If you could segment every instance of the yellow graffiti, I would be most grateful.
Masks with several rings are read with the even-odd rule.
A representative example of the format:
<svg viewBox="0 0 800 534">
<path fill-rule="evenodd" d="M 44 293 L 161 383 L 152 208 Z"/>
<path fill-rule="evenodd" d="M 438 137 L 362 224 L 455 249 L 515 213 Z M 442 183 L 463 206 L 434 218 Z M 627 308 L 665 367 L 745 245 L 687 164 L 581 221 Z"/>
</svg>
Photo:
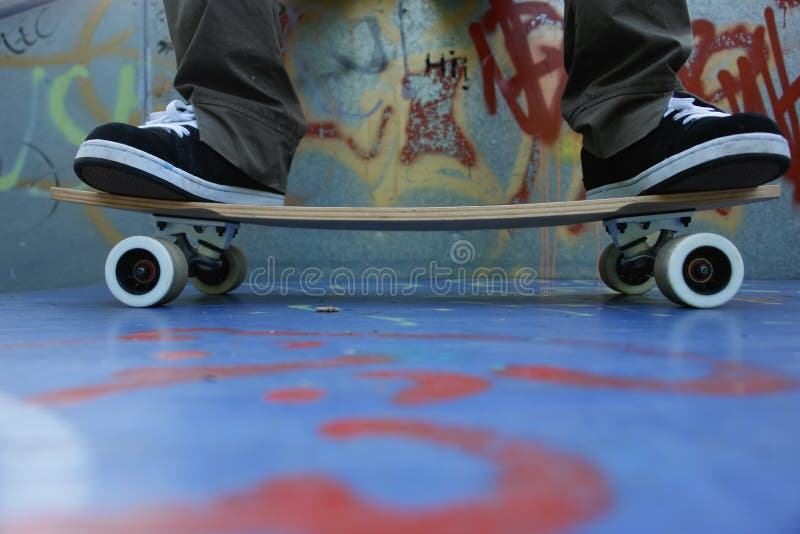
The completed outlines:
<svg viewBox="0 0 800 534">
<path fill-rule="evenodd" d="M 113 121 L 120 122 L 128 122 L 132 112 L 138 108 L 138 103 L 135 91 L 136 70 L 134 64 L 126 64 L 121 67 L 118 80 L 118 91 L 115 108 L 113 114 Z"/>
<path fill-rule="evenodd" d="M 49 97 L 49 109 L 50 115 L 55 125 L 69 143 L 74 146 L 78 146 L 87 137 L 87 132 L 80 128 L 69 115 L 68 111 L 69 107 L 66 101 L 67 94 L 75 78 L 89 79 L 90 73 L 84 65 L 75 65 L 64 74 L 55 78 L 51 86 Z M 130 64 L 124 64 L 120 70 L 118 80 L 118 91 L 112 119 L 119 122 L 128 122 L 131 111 L 137 109 L 138 105 L 135 93 L 135 67 Z"/>
<path fill-rule="evenodd" d="M 89 220 L 104 239 L 111 244 L 115 244 L 122 240 L 125 236 L 114 227 L 110 222 L 103 211 L 97 207 L 83 205 L 83 210 Z"/>
<path fill-rule="evenodd" d="M 75 124 L 67 112 L 66 99 L 66 95 L 75 77 L 89 78 L 89 71 L 84 65 L 75 65 L 64 74 L 57 77 L 53 82 L 49 94 L 49 111 L 55 125 L 70 144 L 76 146 L 80 144 L 86 137 L 87 133 Z"/>
<path fill-rule="evenodd" d="M 27 145 L 23 145 L 18 154 L 15 160 L 15 164 L 14 165 L 9 173 L 0 175 L 0 192 L 9 190 L 15 187 L 21 175 L 29 150 Z"/>
<path fill-rule="evenodd" d="M 133 29 L 126 30 L 106 40 L 93 44 L 97 31 L 112 5 L 114 0 L 98 0 L 94 4 L 79 31 L 73 49 L 50 55 L 0 56 L 0 68 L 32 69 L 35 84 L 45 77 L 45 68 L 68 67 L 66 71 L 58 73 L 51 81 L 47 96 L 48 113 L 56 129 L 70 145 L 77 146 L 86 138 L 87 130 L 79 125 L 70 113 L 75 107 L 67 103 L 73 87 L 77 88 L 86 110 L 100 123 L 112 121 L 127 122 L 137 121 L 139 117 L 138 101 L 136 95 L 136 63 L 140 58 L 140 50 L 127 46 L 134 33 Z M 96 89 L 90 69 L 91 63 L 97 58 L 117 57 L 123 60 L 118 75 L 118 84 L 115 98 L 110 109 L 104 103 L 107 99 L 101 98 Z M 29 148 L 24 142 L 11 168 L 7 173 L 0 175 L 0 192 L 19 186 L 26 162 L 30 154 Z M 120 240 L 122 236 L 101 210 L 86 207 L 85 211 L 89 220 L 104 238 L 113 243 Z M 174 69 L 174 62 L 163 58 L 155 58 L 156 66 L 170 70 Z M 37 182 L 35 187 L 39 188 L 43 185 Z"/>
<path fill-rule="evenodd" d="M 394 205 L 400 196 L 412 190 L 435 188 L 450 191 L 462 197 L 473 198 L 475 203 L 493 204 L 507 202 L 507 191 L 487 164 L 487 158 L 478 156 L 475 167 L 467 168 L 450 156 L 428 153 L 419 155 L 412 167 L 400 163 L 400 148 L 408 143 L 406 128 L 409 115 L 405 110 L 410 104 L 398 94 L 398 88 L 402 86 L 405 75 L 403 59 L 395 59 L 380 74 L 380 90 L 366 92 L 361 95 L 361 110 L 371 109 L 377 101 L 385 103 L 381 109 L 357 123 L 341 123 L 336 126 L 341 134 L 339 139 L 334 141 L 307 135 L 301 146 L 301 152 L 321 152 L 330 154 L 360 177 L 370 188 L 374 205 Z M 394 115 L 386 125 L 379 151 L 373 159 L 365 160 L 347 146 L 346 138 L 361 147 L 371 147 L 375 142 L 388 105 L 394 110 Z M 452 103 L 454 117 L 461 118 L 466 116 L 464 91 L 458 91 Z M 426 55 L 418 54 L 408 58 L 409 64 L 425 65 Z M 307 111 L 307 121 L 311 123 L 330 120 L 329 116 L 318 116 Z M 470 145 L 476 146 L 473 137 L 463 128 L 463 133 Z M 460 56 L 472 56 L 472 50 L 457 50 Z M 301 101 L 306 111 L 311 107 L 301 93 Z M 524 169 L 527 160 L 517 165 Z M 287 68 L 294 70 L 290 63 Z M 474 56 L 470 61 L 478 61 Z"/>
<path fill-rule="evenodd" d="M 138 58 L 138 52 L 131 49 L 124 49 L 120 46 L 131 38 L 131 32 L 126 32 L 101 44 L 89 47 L 83 50 L 78 50 L 47 56 L 12 56 L 0 55 L 0 67 L 7 68 L 31 68 L 35 66 L 51 66 L 68 65 L 78 63 L 87 63 L 94 58 L 115 55 L 136 59 Z"/>
<path fill-rule="evenodd" d="M 458 88 L 446 104 L 452 106 L 452 116 L 468 144 L 476 149 L 476 162 L 468 167 L 449 154 L 420 153 L 411 164 L 401 161 L 401 150 L 410 143 L 407 128 L 410 123 L 411 104 L 402 91 L 408 75 L 416 76 L 428 61 L 428 53 L 415 53 L 405 56 L 395 55 L 382 71 L 374 75 L 379 79 L 359 95 L 359 109 L 365 113 L 379 102 L 384 103 L 377 111 L 361 120 L 339 120 L 335 123 L 338 135 L 332 138 L 307 136 L 300 147 L 300 153 L 320 152 L 332 156 L 360 179 L 369 190 L 373 205 L 394 206 L 403 196 L 415 191 L 435 189 L 445 191 L 462 202 L 465 197 L 475 204 L 499 204 L 507 202 L 521 189 L 530 172 L 532 147 L 536 141 L 529 135 L 520 135 L 510 175 L 499 177 L 490 165 L 491 155 L 480 150 L 492 150 L 493 144 L 480 143 L 475 134 L 485 137 L 486 131 L 470 131 L 467 127 L 467 99 L 474 94 Z M 303 10 L 303 24 L 309 24 L 317 36 L 324 36 L 332 16 L 345 18 L 350 29 L 352 44 L 354 29 L 358 22 L 369 16 L 376 20 L 383 40 L 402 46 L 395 2 L 372 4 L 354 3 L 346 8 L 316 4 L 312 7 L 304 2 L 294 2 L 295 7 Z M 579 137 L 566 128 L 556 148 L 542 147 L 535 176 L 528 200 L 541 202 L 562 200 L 561 165 L 575 169 L 580 149 Z M 438 42 L 442 35 L 461 36 L 450 48 L 451 56 L 465 59 L 476 70 L 480 59 L 467 34 L 467 26 L 483 9 L 481 2 L 464 2 L 456 11 L 430 14 L 428 27 L 415 30 L 415 35 L 424 34 L 423 41 Z M 540 275 L 555 276 L 557 269 L 558 247 L 562 234 L 556 229 L 540 229 L 541 251 L 530 254 L 540 258 Z M 533 57 L 541 59 L 543 47 L 559 47 L 560 31 L 544 27 L 528 37 Z M 511 233 L 498 230 L 484 260 L 491 262 L 501 257 L 511 242 Z M 511 69 L 512 64 L 499 31 L 492 36 L 499 63 Z M 308 95 L 300 94 L 309 123 L 328 123 L 339 118 L 312 113 Z M 301 47 L 302 43 L 290 41 L 287 67 L 293 77 L 299 76 L 291 51 Z M 379 151 L 368 158 L 351 147 L 373 147 L 379 141 Z M 580 185 L 580 173 L 573 170 L 563 177 L 570 182 L 563 185 L 570 189 L 576 181 Z M 323 78 L 315 80 L 305 67 L 302 74 L 318 87 L 326 86 Z M 554 95 L 557 88 L 557 80 L 545 80 L 546 89 Z M 392 115 L 379 138 L 386 109 L 392 109 Z M 335 95 L 325 94 L 329 109 L 335 109 Z M 480 73 L 473 70 L 471 74 L 472 82 Z M 420 43 L 414 42 L 413 48 L 419 51 Z M 410 24 L 420 24 L 418 16 Z"/>
</svg>

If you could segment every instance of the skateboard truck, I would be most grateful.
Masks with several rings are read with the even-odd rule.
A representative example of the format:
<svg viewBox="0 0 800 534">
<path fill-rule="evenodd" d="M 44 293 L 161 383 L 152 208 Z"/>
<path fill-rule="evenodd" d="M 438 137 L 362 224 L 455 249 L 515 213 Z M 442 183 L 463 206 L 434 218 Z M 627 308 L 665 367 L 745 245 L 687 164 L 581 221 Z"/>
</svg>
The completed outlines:
<svg viewBox="0 0 800 534">
<path fill-rule="evenodd" d="M 637 272 L 644 276 L 653 276 L 656 256 L 661 247 L 678 233 L 688 228 L 692 220 L 693 212 L 683 212 L 653 215 L 643 215 L 630 217 L 616 218 L 604 221 L 605 230 L 610 236 L 614 245 L 622 254 L 620 261 L 622 267 L 632 272 Z M 657 232 L 659 233 L 657 240 L 653 245 L 649 244 L 648 237 Z"/>
<path fill-rule="evenodd" d="M 240 223 L 216 222 L 204 220 L 176 218 L 154 215 L 155 220 L 159 235 L 174 241 L 187 258 L 190 278 L 196 277 L 199 270 L 208 273 L 217 271 L 223 267 L 223 255 L 230 247 L 240 228 Z"/>
<path fill-rule="evenodd" d="M 602 221 L 613 242 L 602 252 L 599 263 L 600 278 L 612 289 L 626 295 L 644 295 L 657 284 L 662 293 L 674 302 L 695 307 L 716 307 L 732 298 L 742 283 L 743 265 L 741 254 L 729 240 L 716 234 L 704 233 L 675 236 L 690 226 L 694 210 L 659 214 L 647 214 L 609 219 Z M 649 238 L 657 233 L 655 241 Z"/>
</svg>

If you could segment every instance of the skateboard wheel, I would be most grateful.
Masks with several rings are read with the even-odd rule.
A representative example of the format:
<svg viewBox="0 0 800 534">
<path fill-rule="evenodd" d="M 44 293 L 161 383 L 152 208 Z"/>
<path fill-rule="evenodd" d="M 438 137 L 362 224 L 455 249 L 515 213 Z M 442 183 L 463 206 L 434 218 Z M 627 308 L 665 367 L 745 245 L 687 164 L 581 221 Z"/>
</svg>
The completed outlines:
<svg viewBox="0 0 800 534">
<path fill-rule="evenodd" d="M 649 274 L 631 270 L 627 270 L 621 265 L 622 252 L 611 243 L 604 250 L 599 259 L 598 269 L 600 277 L 609 288 L 625 295 L 642 295 L 650 291 L 655 285 L 655 280 Z"/>
<path fill-rule="evenodd" d="M 105 266 L 105 277 L 107 285 L 113 296 L 126 305 L 133 307 L 151 307 L 165 304 L 175 299 L 185 287 L 188 275 L 188 263 L 181 249 L 175 244 L 165 239 L 142 236 L 135 236 L 124 239 L 113 248 L 107 258 Z"/>
<path fill-rule="evenodd" d="M 717 234 L 699 233 L 679 237 L 667 242 L 658 253 L 655 266 L 655 278 L 659 288 L 666 297 L 679 305 L 697 308 L 714 308 L 724 304 L 734 297 L 742 284 L 744 272 L 743 262 L 740 252 L 729 240 Z"/>
<path fill-rule="evenodd" d="M 233 291 L 241 285 L 245 278 L 247 273 L 247 261 L 245 255 L 239 248 L 234 245 L 230 245 L 222 254 L 222 265 L 219 270 L 211 271 L 203 271 L 198 269 L 196 276 L 189 279 L 190 283 L 196 288 L 207 295 L 222 295 Z"/>
</svg>

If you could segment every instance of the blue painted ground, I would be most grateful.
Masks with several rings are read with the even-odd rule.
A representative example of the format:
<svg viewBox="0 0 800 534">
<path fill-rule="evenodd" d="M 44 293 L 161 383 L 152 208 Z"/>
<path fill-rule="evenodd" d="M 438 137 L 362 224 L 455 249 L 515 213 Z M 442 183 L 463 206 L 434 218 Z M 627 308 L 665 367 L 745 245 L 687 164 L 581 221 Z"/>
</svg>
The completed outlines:
<svg viewBox="0 0 800 534">
<path fill-rule="evenodd" d="M 655 292 L 645 297 L 620 300 L 592 282 L 538 286 L 537 296 L 437 296 L 428 291 L 409 296 L 305 296 L 296 290 L 262 297 L 244 289 L 229 298 L 208 298 L 189 290 L 168 308 L 145 310 L 123 308 L 101 288 L 0 296 L 0 532 L 559 532 L 786 532 L 800 532 L 800 333 L 800 282 L 750 282 L 729 305 L 713 311 L 678 309 Z M 338 306 L 339 313 L 317 313 L 317 306 Z"/>
</svg>

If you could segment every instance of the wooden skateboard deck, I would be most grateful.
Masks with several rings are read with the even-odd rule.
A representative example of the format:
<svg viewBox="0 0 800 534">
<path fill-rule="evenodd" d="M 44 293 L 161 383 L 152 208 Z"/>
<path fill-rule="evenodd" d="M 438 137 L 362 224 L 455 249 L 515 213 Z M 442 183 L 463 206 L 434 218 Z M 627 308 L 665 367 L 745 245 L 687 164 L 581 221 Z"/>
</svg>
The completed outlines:
<svg viewBox="0 0 800 534">
<path fill-rule="evenodd" d="M 767 185 L 756 188 L 667 195 L 656 195 L 609 199 L 522 204 L 439 207 L 321 207 L 299 206 L 253 206 L 196 202 L 163 201 L 114 195 L 93 191 L 59 188 L 51 188 L 51 197 L 56 200 L 109 208 L 147 212 L 164 216 L 290 227 L 360 230 L 413 230 L 417 231 L 498 229 L 570 225 L 638 215 L 688 211 L 700 211 L 764 201 L 779 198 L 781 191 L 779 185 Z"/>
<path fill-rule="evenodd" d="M 114 296 L 128 306 L 143 307 L 166 304 L 178 296 L 188 280 L 204 293 L 218 295 L 232 291 L 243 282 L 248 273 L 245 255 L 232 243 L 241 223 L 290 227 L 359 230 L 399 230 L 416 231 L 502 229 L 565 225 L 602 221 L 613 242 L 604 251 L 599 260 L 598 270 L 601 278 L 612 290 L 629 295 L 642 295 L 657 285 L 664 295 L 680 305 L 702 308 L 718 307 L 733 298 L 741 285 L 744 274 L 743 260 L 737 248 L 727 238 L 711 233 L 687 234 L 694 212 L 778 199 L 781 194 L 780 186 L 770 185 L 757 188 L 609 199 L 528 204 L 438 207 L 352 207 L 252 206 L 197 202 L 162 201 L 113 195 L 93 191 L 51 188 L 51 197 L 56 200 L 108 208 L 147 212 L 155 216 L 159 237 L 133 236 L 118 243 L 109 254 L 105 268 L 106 283 Z"/>
</svg>

